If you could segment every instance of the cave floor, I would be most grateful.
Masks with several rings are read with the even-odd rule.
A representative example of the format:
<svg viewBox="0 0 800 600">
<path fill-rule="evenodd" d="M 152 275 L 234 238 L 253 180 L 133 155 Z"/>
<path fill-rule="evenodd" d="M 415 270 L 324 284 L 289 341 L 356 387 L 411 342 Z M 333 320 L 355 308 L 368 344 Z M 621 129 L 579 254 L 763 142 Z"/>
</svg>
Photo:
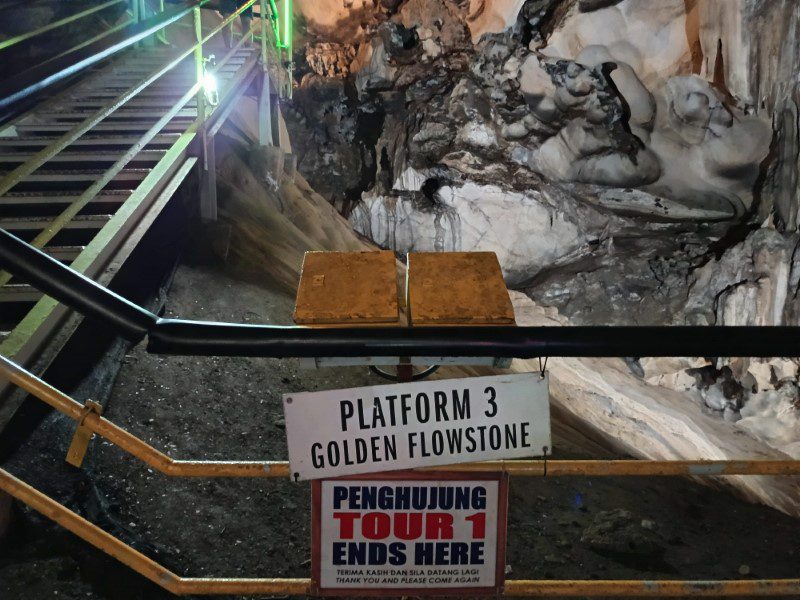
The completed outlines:
<svg viewBox="0 0 800 600">
<path fill-rule="evenodd" d="M 796 577 L 800 551 L 800 522 L 773 510 L 741 502 L 730 495 L 681 478 L 518 478 L 511 481 L 507 578 L 604 579 L 715 579 Z M 73 426 L 57 416 L 50 416 L 10 462 L 9 469 L 182 575 L 233 577 L 308 577 L 310 485 L 280 480 L 178 480 L 161 476 L 102 440 L 94 441 L 82 472 L 69 468 L 62 462 Z M 147 354 L 142 343 L 128 352 L 113 388 L 105 416 L 176 458 L 235 459 L 286 459 L 286 448 L 281 401 L 282 393 L 351 387 L 379 383 L 362 368 L 307 371 L 294 360 L 156 356 Z M 27 508 L 17 507 L 16 523 L 6 544 L 0 548 L 0 598 L 31 600 L 46 598 L 129 600 L 170 596 Z M 166 316 L 240 322 L 290 324 L 294 299 L 257 281 L 232 278 L 221 264 L 206 256 L 186 257 L 176 274 L 167 302 Z M 574 432 L 566 438 L 556 428 L 556 457 L 587 458 L 607 455 Z M 609 538 L 614 550 L 601 554 L 582 536 L 591 524 L 616 528 Z"/>
</svg>

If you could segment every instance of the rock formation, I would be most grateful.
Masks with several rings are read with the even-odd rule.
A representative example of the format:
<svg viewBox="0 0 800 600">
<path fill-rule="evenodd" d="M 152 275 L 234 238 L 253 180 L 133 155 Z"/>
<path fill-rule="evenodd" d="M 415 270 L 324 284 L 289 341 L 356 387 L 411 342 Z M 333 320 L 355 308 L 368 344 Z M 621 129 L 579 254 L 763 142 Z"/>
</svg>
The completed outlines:
<svg viewBox="0 0 800 600">
<path fill-rule="evenodd" d="M 508 283 L 575 324 L 773 325 L 798 323 L 800 180 L 800 4 L 791 0 L 447 0 L 371 2 L 329 0 L 324 16 L 320 3 L 300 0 L 298 9 L 308 18 L 306 60 L 287 120 L 294 140 L 313 140 L 298 150 L 300 171 L 368 238 L 401 254 L 410 251 L 489 250 L 496 251 Z M 719 421 L 720 431 L 744 431 L 780 451 L 799 455 L 797 362 L 786 359 L 759 361 L 710 357 L 663 361 L 631 359 L 626 367 L 656 399 L 667 389 L 676 403 L 683 401 Z M 330 30 L 334 13 L 346 32 Z M 604 423 L 625 437 L 625 425 Z"/>
</svg>

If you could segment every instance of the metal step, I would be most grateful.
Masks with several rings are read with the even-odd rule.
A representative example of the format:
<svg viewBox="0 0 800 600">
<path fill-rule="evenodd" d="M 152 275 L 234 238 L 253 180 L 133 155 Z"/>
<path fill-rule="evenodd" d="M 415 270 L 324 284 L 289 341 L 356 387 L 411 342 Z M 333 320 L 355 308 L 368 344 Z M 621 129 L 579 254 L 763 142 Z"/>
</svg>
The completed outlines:
<svg viewBox="0 0 800 600">
<path fill-rule="evenodd" d="M 43 252 L 60 261 L 71 262 L 77 258 L 86 246 L 53 246 L 51 247 L 44 247 Z"/>
<path fill-rule="evenodd" d="M 169 96 L 162 94 L 146 98 L 137 97 L 124 104 L 123 109 L 155 109 L 157 108 L 168 109 L 172 107 L 177 99 L 184 94 L 176 93 Z M 96 111 L 105 106 L 114 94 L 109 94 L 109 98 L 105 98 L 94 96 L 84 97 L 77 99 L 73 102 L 69 103 L 69 110 L 80 111 Z M 195 102 L 195 98 L 188 102 L 186 106 L 193 106 Z M 53 109 L 58 111 L 58 106 Z"/>
<path fill-rule="evenodd" d="M 75 194 L 37 194 L 33 193 L 23 194 L 15 194 L 11 193 L 0 198 L 0 206 L 30 206 L 53 205 L 68 205 L 73 203 L 79 196 Z M 90 204 L 102 203 L 121 204 L 125 202 L 130 195 L 129 191 L 105 191 L 93 199 Z"/>
<path fill-rule="evenodd" d="M 118 91 L 102 88 L 104 89 L 88 90 L 83 93 L 76 95 L 71 101 L 80 103 L 85 102 L 97 103 L 98 107 L 103 106 L 110 100 L 115 98 L 120 95 Z M 136 101 L 169 101 L 164 98 L 171 98 L 173 101 L 184 94 L 187 90 L 181 90 L 177 88 L 157 91 L 151 90 L 152 91 L 145 90 L 141 92 L 128 102 L 132 103 Z"/>
<path fill-rule="evenodd" d="M 18 217 L 0 219 L 0 228 L 10 231 L 40 231 L 50 226 L 53 221 L 53 217 Z M 79 215 L 64 225 L 62 229 L 78 229 L 82 230 L 91 229 L 100 229 L 110 220 L 111 215 Z"/>
<path fill-rule="evenodd" d="M 117 145 L 129 147 L 139 141 L 139 136 L 125 135 L 95 135 L 88 133 L 72 143 L 67 150 L 72 149 L 76 146 L 106 146 Z M 53 136 L 38 136 L 34 137 L 10 137 L 0 138 L 0 152 L 5 152 L 7 148 L 21 147 L 44 148 L 58 138 Z M 159 145 L 170 146 L 179 138 L 179 133 L 163 133 L 155 136 L 148 146 Z"/>
<path fill-rule="evenodd" d="M 30 175 L 19 184 L 71 182 L 85 182 L 92 183 L 105 173 L 101 170 L 95 170 L 73 171 L 68 170 L 58 171 L 54 171 L 44 172 L 36 172 Z M 114 177 L 113 181 L 118 182 L 124 181 L 139 182 L 145 178 L 150 171 L 147 169 L 125 169 L 119 173 Z M 5 173 L 0 173 L 0 179 L 7 174 Z"/>
<path fill-rule="evenodd" d="M 42 169 L 55 168 L 65 169 L 63 163 L 87 163 L 94 165 L 107 163 L 112 164 L 122 157 L 124 151 L 103 152 L 93 151 L 72 151 L 68 149 L 52 158 L 40 168 Z M 154 150 L 146 149 L 135 156 L 130 163 L 157 163 L 165 154 L 166 150 Z M 21 164 L 28 160 L 32 155 L 31 153 L 10 153 L 0 152 L 0 165 L 5 165 L 1 168 L 8 168 L 7 165 Z"/>
<path fill-rule="evenodd" d="M 177 73 L 166 75 L 151 85 L 152 92 L 168 89 L 175 91 L 180 90 L 184 93 L 197 82 L 194 68 L 184 73 Z M 87 95 L 102 91 L 114 91 L 120 94 L 131 88 L 147 75 L 143 73 L 141 78 L 124 78 L 104 80 L 101 85 L 84 89 Z M 225 81 L 233 77 L 243 64 L 227 64 L 216 72 L 216 78 Z"/>
<path fill-rule="evenodd" d="M 105 87 L 109 84 L 114 85 L 120 82 L 130 82 L 132 85 L 150 75 L 164 63 L 157 64 L 150 68 L 139 68 L 127 70 L 105 77 L 88 87 Z M 183 62 L 156 80 L 155 85 L 163 81 L 181 77 L 192 77 L 195 73 L 195 68 L 193 59 L 189 57 L 188 62 Z M 239 55 L 231 57 L 217 72 L 222 73 L 235 71 L 243 65 L 249 57 L 249 55 Z"/>
<path fill-rule="evenodd" d="M 31 124 L 20 124 L 16 126 L 17 131 L 22 134 L 42 135 L 65 132 L 72 128 L 75 124 L 63 122 L 63 123 Z M 97 125 L 93 130 L 96 133 L 104 133 L 139 132 L 144 133 L 152 126 L 153 122 L 134 123 L 108 123 L 104 122 Z M 178 132 L 183 133 L 189 125 L 191 121 L 179 119 L 171 121 L 161 131 L 161 133 L 171 133 Z"/>
<path fill-rule="evenodd" d="M 110 115 L 102 122 L 104 123 L 131 120 L 148 120 L 150 124 L 154 123 L 164 115 L 166 111 L 164 110 L 129 109 L 121 108 Z M 67 111 L 54 111 L 39 113 L 36 120 L 40 123 L 46 123 L 54 121 L 58 122 L 66 120 L 77 121 L 82 121 L 91 116 L 94 111 L 90 110 L 81 111 L 73 110 Z M 194 119 L 197 115 L 197 108 L 187 108 L 177 112 L 174 118 Z"/>
<path fill-rule="evenodd" d="M 44 295 L 35 288 L 26 284 L 6 284 L 0 288 L 0 303 L 35 303 Z"/>
</svg>

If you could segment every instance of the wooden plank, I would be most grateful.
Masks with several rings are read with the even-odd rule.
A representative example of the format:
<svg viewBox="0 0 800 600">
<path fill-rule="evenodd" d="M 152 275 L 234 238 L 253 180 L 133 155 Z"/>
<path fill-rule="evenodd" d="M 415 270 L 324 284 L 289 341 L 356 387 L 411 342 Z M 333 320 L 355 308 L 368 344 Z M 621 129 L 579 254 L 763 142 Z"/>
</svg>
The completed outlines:
<svg viewBox="0 0 800 600">
<path fill-rule="evenodd" d="M 394 254 L 389 251 L 369 251 L 365 252 L 305 252 L 293 320 L 299 324 L 327 324 L 350 325 L 374 323 L 392 324 L 399 323 L 399 312 Z"/>
<path fill-rule="evenodd" d="M 407 293 L 411 326 L 456 325 L 486 325 L 515 324 L 514 312 L 496 255 L 492 252 L 452 252 L 448 253 L 412 253 L 408 254 Z"/>
</svg>

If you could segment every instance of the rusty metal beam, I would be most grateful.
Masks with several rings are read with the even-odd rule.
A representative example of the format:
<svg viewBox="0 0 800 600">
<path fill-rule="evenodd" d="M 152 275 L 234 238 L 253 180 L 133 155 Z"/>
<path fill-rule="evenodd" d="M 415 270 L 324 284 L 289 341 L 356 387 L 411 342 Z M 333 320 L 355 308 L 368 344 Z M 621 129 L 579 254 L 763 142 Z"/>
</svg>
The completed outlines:
<svg viewBox="0 0 800 600">
<path fill-rule="evenodd" d="M 117 539 L 0 468 L 0 489 L 61 525 L 82 539 L 174 594 L 239 595 L 307 595 L 312 591 L 311 579 L 248 579 L 182 578 Z M 177 476 L 240 477 L 288 477 L 288 464 L 284 462 L 244 463 L 208 461 L 175 461 L 94 412 L 88 412 L 80 404 L 0 355 L 0 374 L 69 417 L 80 422 L 87 430 L 101 435 L 165 474 Z M 614 596 L 619 597 L 730 597 L 741 596 L 762 597 L 800 594 L 800 579 L 773 579 L 767 580 L 696 581 L 668 580 L 604 580 L 510 580 L 505 583 L 504 595 L 514 597 Z M 796 474 L 800 472 L 800 461 L 548 461 L 546 475 L 657 475 Z M 514 475 L 544 475 L 544 461 L 491 461 L 447 468 L 462 472 L 495 471 L 502 470 Z"/>
<path fill-rule="evenodd" d="M 255 461 L 241 462 L 219 461 L 192 461 L 174 460 L 96 413 L 86 415 L 81 404 L 0 354 L 0 375 L 75 421 L 83 420 L 84 426 L 144 462 L 149 466 L 167 475 L 185 477 L 237 477 L 286 478 L 290 476 L 289 463 L 285 461 Z M 733 475 L 800 475 L 800 460 L 757 460 L 723 461 L 690 460 L 674 461 L 634 460 L 547 460 L 510 460 L 506 461 L 489 461 L 448 466 L 448 470 L 467 473 L 474 472 L 505 472 L 515 476 L 725 476 Z M 437 471 L 444 467 L 433 467 L 420 470 Z"/>
<path fill-rule="evenodd" d="M 264 478 L 289 477 L 289 464 L 282 461 L 237 462 L 229 461 L 182 461 L 173 459 L 96 413 L 85 414 L 84 406 L 0 354 L 0 375 L 41 400 L 71 419 L 82 423 L 86 429 L 103 437 L 128 453 L 136 457 L 152 468 L 169 476 L 190 477 L 237 477 L 241 478 L 260 477 Z"/>
<path fill-rule="evenodd" d="M 713 580 L 703 581 L 657 580 L 510 580 L 505 583 L 504 595 L 512 597 L 573 597 L 577 596 L 592 597 L 602 596 L 611 597 L 676 597 L 680 598 L 699 597 L 733 597 L 740 596 L 755 597 L 778 596 L 795 596 L 800 593 L 800 579 L 774 579 L 772 580 L 731 580 L 727 581 Z"/>
</svg>

